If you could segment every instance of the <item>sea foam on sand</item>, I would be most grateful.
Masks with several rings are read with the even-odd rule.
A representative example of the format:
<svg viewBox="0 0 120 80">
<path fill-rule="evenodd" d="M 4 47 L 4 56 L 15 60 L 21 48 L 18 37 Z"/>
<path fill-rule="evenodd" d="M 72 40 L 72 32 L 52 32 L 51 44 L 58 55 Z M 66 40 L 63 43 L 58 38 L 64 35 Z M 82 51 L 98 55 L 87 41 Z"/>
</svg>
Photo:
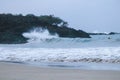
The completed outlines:
<svg viewBox="0 0 120 80">
<path fill-rule="evenodd" d="M 0 47 L 0 60 L 3 61 L 23 61 L 23 62 L 27 61 L 44 62 L 101 62 L 116 63 L 120 63 L 120 47 L 105 47 L 89 48 L 63 48 L 65 49 L 57 48 L 26 48 L 22 47 L 17 48 L 13 47 Z"/>
</svg>

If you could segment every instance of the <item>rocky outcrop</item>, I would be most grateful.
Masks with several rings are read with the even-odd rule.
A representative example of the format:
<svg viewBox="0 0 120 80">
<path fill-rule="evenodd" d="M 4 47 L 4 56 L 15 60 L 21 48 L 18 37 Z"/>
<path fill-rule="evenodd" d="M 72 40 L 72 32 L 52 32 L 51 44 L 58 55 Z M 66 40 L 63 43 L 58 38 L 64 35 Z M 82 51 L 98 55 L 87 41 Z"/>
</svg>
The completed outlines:
<svg viewBox="0 0 120 80">
<path fill-rule="evenodd" d="M 48 15 L 42 16 L 38 16 L 30 15 L 30 14 L 25 16 L 21 15 L 4 14 L 3 14 L 0 14 L 0 43 L 5 43 L 9 44 L 13 43 L 17 44 L 18 43 L 26 43 L 28 39 L 21 35 L 23 34 L 23 33 L 28 31 L 33 28 L 38 27 L 44 29 L 48 29 L 48 30 L 51 34 L 51 35 L 55 33 L 57 33 L 59 36 L 60 37 L 77 38 L 75 37 L 86 38 L 90 38 L 89 34 L 81 30 L 76 30 L 72 28 L 67 27 L 68 23 L 57 17 L 55 17 L 52 15 L 46 16 Z"/>
</svg>

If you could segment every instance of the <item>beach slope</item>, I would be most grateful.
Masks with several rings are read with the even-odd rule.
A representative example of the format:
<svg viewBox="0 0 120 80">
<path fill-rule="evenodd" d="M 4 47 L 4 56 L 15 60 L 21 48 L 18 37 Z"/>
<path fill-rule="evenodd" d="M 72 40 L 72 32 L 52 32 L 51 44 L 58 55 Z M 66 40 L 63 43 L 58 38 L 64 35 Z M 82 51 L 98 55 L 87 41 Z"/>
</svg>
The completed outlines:
<svg viewBox="0 0 120 80">
<path fill-rule="evenodd" d="M 120 71 L 115 71 L 99 70 L 88 70 L 72 69 L 66 69 L 50 68 L 44 68 L 32 66 L 30 66 L 22 64 L 9 63 L 5 62 L 0 62 L 0 80 L 120 80 Z"/>
</svg>

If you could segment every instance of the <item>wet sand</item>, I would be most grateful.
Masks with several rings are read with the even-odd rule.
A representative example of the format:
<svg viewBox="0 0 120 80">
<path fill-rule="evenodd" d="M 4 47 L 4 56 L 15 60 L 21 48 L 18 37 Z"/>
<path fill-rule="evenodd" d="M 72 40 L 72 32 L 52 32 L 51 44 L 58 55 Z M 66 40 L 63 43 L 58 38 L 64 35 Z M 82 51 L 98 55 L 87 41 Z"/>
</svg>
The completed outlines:
<svg viewBox="0 0 120 80">
<path fill-rule="evenodd" d="M 0 80 L 120 80 L 120 71 L 100 70 L 89 70 L 73 69 L 66 69 L 50 68 L 45 68 L 33 66 L 31 66 L 23 64 L 10 63 L 6 62 L 0 62 Z"/>
</svg>

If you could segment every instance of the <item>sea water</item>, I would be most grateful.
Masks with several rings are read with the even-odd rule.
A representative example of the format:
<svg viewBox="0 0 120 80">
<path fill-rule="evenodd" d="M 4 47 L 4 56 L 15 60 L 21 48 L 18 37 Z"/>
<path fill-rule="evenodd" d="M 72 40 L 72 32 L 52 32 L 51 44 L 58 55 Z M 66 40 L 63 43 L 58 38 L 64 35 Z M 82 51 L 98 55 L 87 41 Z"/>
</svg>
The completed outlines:
<svg viewBox="0 0 120 80">
<path fill-rule="evenodd" d="M 66 64 L 66 62 L 69 63 L 85 63 L 83 62 L 92 63 L 120 63 L 120 34 L 110 35 L 91 35 L 92 38 L 61 38 L 56 34 L 52 35 L 51 36 L 47 30 L 42 31 L 41 29 L 34 29 L 30 31 L 22 34 L 24 37 L 29 38 L 28 43 L 22 44 L 0 44 L 0 61 L 15 61 L 19 62 L 40 63 L 52 63 L 53 66 L 53 63 L 59 63 Z"/>
</svg>

